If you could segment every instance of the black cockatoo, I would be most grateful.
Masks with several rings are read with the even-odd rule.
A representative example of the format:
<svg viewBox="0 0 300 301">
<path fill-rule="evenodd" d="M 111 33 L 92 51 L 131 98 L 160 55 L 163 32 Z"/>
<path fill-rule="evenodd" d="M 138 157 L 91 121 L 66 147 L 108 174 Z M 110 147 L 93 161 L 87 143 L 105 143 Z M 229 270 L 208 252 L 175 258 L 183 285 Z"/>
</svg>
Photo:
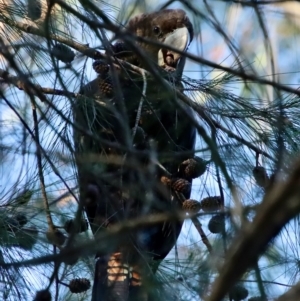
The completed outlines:
<svg viewBox="0 0 300 301">
<path fill-rule="evenodd" d="M 74 122 L 84 128 L 86 132 L 74 129 L 75 153 L 80 193 L 80 200 L 83 204 L 96 240 L 98 232 L 116 223 L 149 214 L 169 212 L 180 209 L 181 202 L 172 189 L 163 185 L 160 179 L 163 174 L 163 168 L 175 176 L 181 162 L 192 156 L 195 142 L 195 130 L 191 122 L 176 104 L 176 93 L 171 93 L 165 89 L 161 81 L 154 77 L 144 78 L 140 75 L 130 73 L 121 66 L 112 67 L 109 61 L 95 61 L 93 67 L 98 74 L 97 78 L 82 88 L 74 107 Z M 182 226 L 182 221 L 171 222 L 168 221 L 129 233 L 112 245 L 107 246 L 107 254 L 97 254 L 92 301 L 149 300 L 149 280 L 158 267 L 160 261 L 165 258 L 176 242 Z M 158 69 L 175 87 L 180 89 L 180 80 L 186 57 L 167 49 L 169 44 L 182 52 L 186 51 L 193 36 L 193 27 L 185 12 L 179 9 L 175 10 L 168 9 L 153 13 L 136 16 L 129 21 L 127 29 L 131 34 L 165 44 L 163 46 L 138 40 L 133 45 L 123 40 L 119 40 L 108 49 L 107 54 L 148 70 L 150 66 Z M 190 194 L 190 186 L 183 190 L 184 197 L 188 198 Z M 189 108 L 185 108 L 186 112 L 192 113 Z"/>
</svg>

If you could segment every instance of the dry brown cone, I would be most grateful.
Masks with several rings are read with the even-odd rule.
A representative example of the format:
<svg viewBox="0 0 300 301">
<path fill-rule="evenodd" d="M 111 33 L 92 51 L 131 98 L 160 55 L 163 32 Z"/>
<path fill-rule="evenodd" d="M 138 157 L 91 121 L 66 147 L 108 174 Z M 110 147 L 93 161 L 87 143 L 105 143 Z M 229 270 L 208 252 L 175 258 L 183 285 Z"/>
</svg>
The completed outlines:
<svg viewBox="0 0 300 301">
<path fill-rule="evenodd" d="M 187 194 L 190 192 L 191 187 L 191 183 L 188 181 L 184 179 L 180 178 L 171 178 L 164 176 L 161 177 L 161 182 L 167 186 L 180 193 Z"/>
<path fill-rule="evenodd" d="M 115 54 L 118 54 L 122 52 L 126 51 L 126 49 L 124 43 L 125 42 L 121 42 L 117 41 L 117 42 L 112 45 L 111 44 L 112 49 Z"/>
<path fill-rule="evenodd" d="M 108 63 L 102 60 L 95 60 L 93 64 L 93 68 L 95 72 L 101 75 L 107 75 L 109 71 L 110 67 Z"/>
<path fill-rule="evenodd" d="M 253 170 L 253 175 L 256 182 L 258 186 L 259 186 L 265 189 L 268 187 L 270 183 L 270 179 L 264 167 L 260 166 L 255 166 Z"/>
<path fill-rule="evenodd" d="M 218 214 L 216 215 L 214 215 L 210 220 L 208 226 L 208 230 L 209 228 L 210 232 L 215 234 L 222 233 L 224 230 L 225 232 L 225 219 L 224 215 Z"/>
<path fill-rule="evenodd" d="M 220 209 L 222 204 L 222 201 L 220 196 L 213 196 L 211 197 L 207 197 L 201 200 L 201 209 L 205 212 L 207 212 L 216 211 Z"/>
<path fill-rule="evenodd" d="M 191 199 L 188 199 L 183 202 L 182 207 L 183 211 L 187 212 L 192 214 L 197 213 L 201 210 L 201 203 L 195 200 Z"/>
<path fill-rule="evenodd" d="M 197 178 L 204 174 L 207 168 L 207 163 L 208 165 L 209 161 L 206 161 L 201 158 L 197 157 L 193 157 L 195 158 L 191 158 L 184 161 L 179 165 L 178 172 L 180 175 L 188 179 L 192 179 Z"/>
<path fill-rule="evenodd" d="M 34 301 L 51 301 L 51 295 L 49 291 L 47 290 L 40 290 L 42 291 L 37 291 L 36 295 L 35 296 Z"/>
<path fill-rule="evenodd" d="M 62 246 L 64 243 L 66 239 L 65 235 L 59 230 L 56 228 L 53 229 L 49 228 L 46 234 L 46 236 L 49 242 L 54 245 L 58 246 Z"/>
<path fill-rule="evenodd" d="M 79 225 L 76 226 L 75 224 L 75 220 L 74 219 L 70 219 L 65 222 L 64 227 L 65 231 L 70 234 L 71 233 L 80 233 L 84 232 L 88 230 L 88 223 L 87 219 L 82 219 L 79 221 Z"/>
<path fill-rule="evenodd" d="M 90 281 L 88 279 L 84 278 L 77 278 L 79 279 L 75 279 L 71 280 L 69 284 L 69 288 L 72 293 L 81 293 L 87 291 L 90 287 Z"/>
<path fill-rule="evenodd" d="M 59 60 L 65 63 L 70 63 L 74 60 L 75 56 L 75 53 L 67 46 L 63 44 L 59 44 L 59 43 L 53 46 L 52 51 L 51 51 L 53 56 L 57 58 Z"/>
<path fill-rule="evenodd" d="M 103 79 L 99 77 L 98 78 L 98 85 L 100 93 L 108 97 L 111 97 L 113 94 L 113 86 L 110 78 Z"/>
</svg>

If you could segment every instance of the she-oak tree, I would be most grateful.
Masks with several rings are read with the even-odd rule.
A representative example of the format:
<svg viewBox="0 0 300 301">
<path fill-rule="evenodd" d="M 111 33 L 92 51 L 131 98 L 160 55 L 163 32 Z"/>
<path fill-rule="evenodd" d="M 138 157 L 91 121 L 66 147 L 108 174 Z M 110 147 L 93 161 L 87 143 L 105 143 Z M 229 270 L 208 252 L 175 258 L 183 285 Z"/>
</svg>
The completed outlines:
<svg viewBox="0 0 300 301">
<path fill-rule="evenodd" d="M 213 4 L 207 0 L 198 5 L 183 0 L 180 6 L 187 14 L 177 10 L 176 25 L 159 19 L 171 1 L 155 9 L 157 14 L 133 18 L 125 29 L 113 19 L 114 6 L 104 2 L 29 1 L 25 3 L 21 1 L 4 1 L 0 3 L 1 45 L 2 66 L 0 70 L 1 84 L 0 152 L 1 160 L 1 279 L 4 300 L 60 300 L 75 299 L 109 300 L 194 299 L 217 300 L 223 299 L 282 300 L 297 299 L 298 241 L 299 183 L 298 146 L 298 90 L 283 84 L 276 75 L 276 57 L 269 24 L 272 4 L 267 1 L 217 1 Z M 250 39 L 249 32 L 260 32 L 272 79 L 262 78 L 253 60 L 256 49 L 245 41 L 240 33 L 233 39 L 229 33 L 231 19 L 222 22 L 222 10 L 229 15 L 235 10 L 240 12 L 241 32 Z M 204 45 L 206 32 L 212 32 L 217 45 L 219 36 L 232 57 L 232 67 L 202 57 L 195 49 L 199 44 Z M 186 56 L 189 60 L 186 70 L 192 66 L 206 66 L 222 72 L 193 79 L 181 74 Z M 283 1 L 276 1 L 285 26 L 296 26 Z M 252 27 L 242 22 L 246 14 L 255 15 Z M 165 257 L 175 243 L 184 220 L 184 225 L 172 255 Z M 138 2 L 127 7 L 150 12 Z M 145 24 L 150 34 L 145 34 L 137 24 Z M 96 282 L 92 284 L 96 253 Z M 194 178 L 193 191 L 190 200 L 190 181 Z M 193 150 L 194 130 L 198 138 Z M 95 97 L 94 86 L 102 92 Z M 158 101 L 167 99 L 166 108 Z M 297 29 L 290 35 L 297 40 Z M 184 53 L 194 35 L 188 53 Z M 74 294 L 68 296 L 65 286 Z"/>
</svg>

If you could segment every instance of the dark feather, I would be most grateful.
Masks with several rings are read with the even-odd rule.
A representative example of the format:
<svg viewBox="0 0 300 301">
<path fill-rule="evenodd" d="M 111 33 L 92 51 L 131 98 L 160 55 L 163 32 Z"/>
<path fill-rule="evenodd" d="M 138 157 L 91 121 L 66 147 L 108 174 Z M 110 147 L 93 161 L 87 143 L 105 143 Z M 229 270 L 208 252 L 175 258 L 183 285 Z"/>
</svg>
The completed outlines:
<svg viewBox="0 0 300 301">
<path fill-rule="evenodd" d="M 74 121 L 93 134 L 93 137 L 79 131 L 74 130 L 80 201 L 84 203 L 87 216 L 94 234 L 116 223 L 152 213 L 172 212 L 181 208 L 181 203 L 171 190 L 160 182 L 161 171 L 151 161 L 153 147 L 160 163 L 172 174 L 176 174 L 180 163 L 190 157 L 179 153 L 194 150 L 195 136 L 195 129 L 176 105 L 174 101 L 175 93 L 167 93 L 161 83 L 151 78 L 147 79 L 146 99 L 143 105 L 137 126 L 143 131 L 142 142 L 137 147 L 131 134 L 136 125 L 137 111 L 141 100 L 144 81 L 140 76 L 126 77 L 119 73 L 115 74 L 121 88 L 122 100 L 115 94 L 114 77 L 110 69 L 96 62 L 94 67 L 99 77 L 81 89 L 83 96 L 78 99 L 74 106 Z M 182 226 L 182 221 L 165 222 L 124 235 L 123 239 L 107 247 L 107 257 L 98 256 L 96 267 L 92 301 L 123 300 L 147 300 L 147 291 L 146 284 L 156 270 L 160 260 L 165 258 L 176 242 Z M 192 35 L 192 25 L 182 10 L 167 10 L 156 13 L 140 15 L 129 22 L 128 29 L 138 36 L 153 38 L 153 24 L 159 25 L 162 31 L 162 36 L 157 37 L 157 41 L 163 41 L 165 35 L 177 28 L 186 26 Z M 134 55 L 122 57 L 123 50 L 131 49 L 119 41 L 112 49 L 123 59 L 142 66 L 140 58 Z M 142 43 L 138 44 L 153 59 L 157 58 L 158 48 Z M 117 273 L 116 281 L 112 282 L 114 272 Z M 184 197 L 189 198 L 191 191 L 187 191 Z M 125 137 L 129 133 L 129 140 Z"/>
</svg>

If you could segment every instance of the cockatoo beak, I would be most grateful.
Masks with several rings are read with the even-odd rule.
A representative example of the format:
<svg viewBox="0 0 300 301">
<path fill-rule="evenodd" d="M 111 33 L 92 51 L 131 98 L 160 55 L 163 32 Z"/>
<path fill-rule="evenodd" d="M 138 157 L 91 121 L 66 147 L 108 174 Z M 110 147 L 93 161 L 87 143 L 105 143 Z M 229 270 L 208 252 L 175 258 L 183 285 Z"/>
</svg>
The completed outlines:
<svg viewBox="0 0 300 301">
<path fill-rule="evenodd" d="M 165 66 L 171 67 L 175 69 L 183 69 L 185 61 L 185 57 L 181 54 L 173 51 L 168 50 L 168 46 L 171 46 L 183 52 L 186 51 L 190 43 L 190 33 L 186 27 L 182 27 L 175 30 L 165 38 L 164 43 L 165 47 L 159 50 L 158 55 L 158 65 L 162 67 L 167 67 Z"/>
</svg>

